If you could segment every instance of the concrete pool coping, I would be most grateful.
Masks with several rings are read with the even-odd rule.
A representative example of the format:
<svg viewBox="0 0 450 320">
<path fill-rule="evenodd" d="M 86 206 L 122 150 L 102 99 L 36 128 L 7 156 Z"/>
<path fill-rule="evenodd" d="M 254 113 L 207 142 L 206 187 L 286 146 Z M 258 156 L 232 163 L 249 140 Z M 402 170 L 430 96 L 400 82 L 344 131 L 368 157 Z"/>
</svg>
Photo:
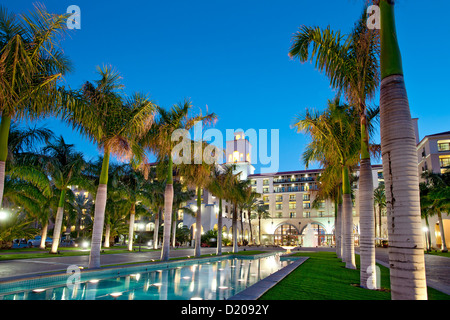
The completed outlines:
<svg viewBox="0 0 450 320">
<path fill-rule="evenodd" d="M 227 300 L 256 300 L 262 296 L 266 292 L 282 280 L 294 270 L 306 261 L 310 257 L 291 257 L 295 260 L 290 264 L 267 277 L 259 281 L 251 286 L 231 297 Z M 288 258 L 290 257 L 285 255 L 284 257 Z"/>
</svg>

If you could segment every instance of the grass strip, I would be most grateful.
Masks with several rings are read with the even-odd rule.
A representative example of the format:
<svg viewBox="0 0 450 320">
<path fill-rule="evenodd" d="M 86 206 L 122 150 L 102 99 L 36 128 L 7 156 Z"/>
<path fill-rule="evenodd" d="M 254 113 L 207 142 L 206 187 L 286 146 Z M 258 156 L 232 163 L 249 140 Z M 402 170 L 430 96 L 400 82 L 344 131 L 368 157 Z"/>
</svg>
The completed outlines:
<svg viewBox="0 0 450 320">
<path fill-rule="evenodd" d="M 308 260 L 260 297 L 260 300 L 390 300 L 391 296 L 390 292 L 389 269 L 380 265 L 380 275 L 381 290 L 370 290 L 359 287 L 360 273 L 359 269 L 353 270 L 345 268 L 345 264 L 339 260 L 334 252 L 300 252 L 292 255 L 295 256 L 309 256 Z M 431 288 L 428 288 L 429 300 L 450 300 L 450 296 Z M 359 255 L 355 255 L 357 268 L 359 268 Z"/>
</svg>

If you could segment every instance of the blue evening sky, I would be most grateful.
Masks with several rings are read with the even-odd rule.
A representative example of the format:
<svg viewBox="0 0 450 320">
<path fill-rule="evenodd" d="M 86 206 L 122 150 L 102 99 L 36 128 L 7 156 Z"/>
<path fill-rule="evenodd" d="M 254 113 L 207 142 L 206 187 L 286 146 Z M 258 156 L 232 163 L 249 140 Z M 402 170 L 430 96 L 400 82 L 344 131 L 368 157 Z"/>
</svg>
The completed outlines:
<svg viewBox="0 0 450 320">
<path fill-rule="evenodd" d="M 278 129 L 279 133 L 279 171 L 305 169 L 299 157 L 308 141 L 303 134 L 296 133 L 291 127 L 294 117 L 308 108 L 323 108 L 334 95 L 325 76 L 321 74 L 309 63 L 302 64 L 289 58 L 288 53 L 293 33 L 302 25 L 325 27 L 329 26 L 344 33 L 350 32 L 355 21 L 359 18 L 364 0 L 315 1 L 305 0 L 188 0 L 155 1 L 54 0 L 42 2 L 50 12 L 65 13 L 68 5 L 78 5 L 81 10 L 81 30 L 74 30 L 63 42 L 64 50 L 74 63 L 75 71 L 65 77 L 65 82 L 73 88 L 79 88 L 84 82 L 96 80 L 95 66 L 107 64 L 116 67 L 122 75 L 126 94 L 139 91 L 149 94 L 156 103 L 166 108 L 188 97 L 197 108 L 217 113 L 218 121 L 214 127 L 225 133 L 226 129 Z M 450 130 L 450 104 L 447 96 L 450 70 L 449 61 L 450 2 L 446 0 L 421 1 L 415 0 L 399 0 L 396 6 L 396 23 L 412 117 L 419 117 L 419 136 Z M 99 153 L 95 147 L 56 119 L 47 119 L 42 122 L 86 154 L 87 158 L 96 157 Z M 1 4 L 16 13 L 28 11 L 36 1 L 16 0 L 3 0 Z M 255 165 L 258 173 L 261 165 Z M 375 140 L 379 141 L 379 131 Z M 374 102 L 378 104 L 378 96 Z"/>
</svg>

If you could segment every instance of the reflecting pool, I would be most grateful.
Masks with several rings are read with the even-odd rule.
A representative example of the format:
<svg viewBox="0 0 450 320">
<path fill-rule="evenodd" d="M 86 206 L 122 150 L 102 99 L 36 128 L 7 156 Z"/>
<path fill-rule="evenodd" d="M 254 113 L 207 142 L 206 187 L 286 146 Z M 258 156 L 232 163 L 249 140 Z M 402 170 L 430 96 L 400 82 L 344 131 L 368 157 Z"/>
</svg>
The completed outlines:
<svg viewBox="0 0 450 320">
<path fill-rule="evenodd" d="M 126 273 L 126 268 L 121 270 L 120 274 L 104 276 L 95 272 L 81 273 L 79 280 L 74 284 L 60 281 L 56 282 L 48 281 L 44 284 L 40 283 L 38 287 L 26 286 L 26 290 L 21 290 L 18 286 L 8 292 L 0 292 L 0 299 L 9 300 L 141 300 L 220 300 L 227 299 L 248 287 L 291 263 L 291 261 L 280 258 L 279 254 L 272 255 L 251 259 L 247 258 L 225 257 L 216 260 L 176 263 L 164 268 L 158 269 L 158 265 L 151 265 L 152 270 L 138 269 L 133 269 L 132 273 Z"/>
</svg>

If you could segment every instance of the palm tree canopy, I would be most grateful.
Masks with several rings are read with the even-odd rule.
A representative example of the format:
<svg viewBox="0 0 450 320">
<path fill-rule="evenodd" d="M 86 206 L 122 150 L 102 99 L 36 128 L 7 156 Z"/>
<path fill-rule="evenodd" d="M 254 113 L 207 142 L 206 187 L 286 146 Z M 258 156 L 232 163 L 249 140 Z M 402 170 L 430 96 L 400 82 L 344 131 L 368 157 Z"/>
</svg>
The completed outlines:
<svg viewBox="0 0 450 320">
<path fill-rule="evenodd" d="M 79 91 L 61 89 L 60 93 L 64 102 L 58 112 L 62 119 L 72 125 L 73 128 L 103 149 L 125 159 L 129 159 L 133 156 L 138 156 L 137 162 L 142 161 L 143 149 L 138 145 L 137 140 L 148 131 L 152 124 L 155 114 L 156 106 L 145 94 L 137 93 L 128 98 L 123 98 L 121 79 L 120 74 L 113 68 L 106 66 L 96 68 L 100 78 L 93 83 L 87 81 Z"/>
<path fill-rule="evenodd" d="M 363 12 L 360 18 L 355 24 L 354 28 L 351 33 L 347 35 L 343 35 L 338 31 L 333 31 L 330 26 L 324 29 L 317 27 L 302 26 L 295 34 L 292 39 L 292 44 L 289 53 L 290 58 L 296 58 L 303 62 L 315 60 L 315 67 L 329 78 L 331 87 L 340 91 L 343 91 L 348 102 L 358 108 L 365 107 L 366 99 L 370 99 L 374 97 L 380 81 L 379 62 L 379 56 L 380 52 L 378 31 L 366 28 L 367 12 L 365 6 Z"/>
<path fill-rule="evenodd" d="M 54 108 L 57 95 L 57 80 L 71 70 L 71 63 L 64 54 L 59 42 L 66 29 L 67 15 L 58 15 L 48 13 L 43 6 L 35 6 L 35 10 L 26 15 L 17 16 L 7 12 L 6 8 L 0 6 L 0 111 L 5 115 L 20 118 L 35 118 L 45 113 L 50 113 Z"/>
</svg>

